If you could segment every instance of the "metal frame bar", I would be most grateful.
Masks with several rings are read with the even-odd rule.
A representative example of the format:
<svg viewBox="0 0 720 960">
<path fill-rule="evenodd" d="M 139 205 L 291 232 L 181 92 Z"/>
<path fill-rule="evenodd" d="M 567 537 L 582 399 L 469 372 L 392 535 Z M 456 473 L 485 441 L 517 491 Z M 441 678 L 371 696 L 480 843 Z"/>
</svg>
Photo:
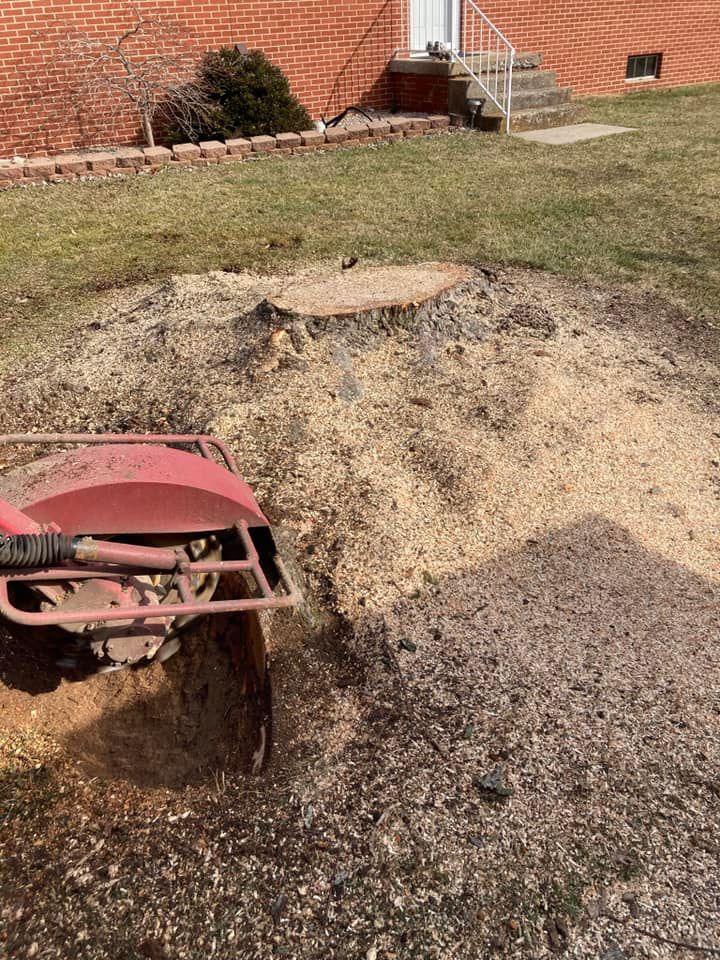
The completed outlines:
<svg viewBox="0 0 720 960">
<path fill-rule="evenodd" d="M 247 559 L 236 561 L 191 561 L 184 551 L 86 539 L 80 543 L 78 562 L 45 569 L 0 568 L 0 615 L 13 622 L 27 626 L 41 626 L 135 620 L 141 621 L 169 617 L 279 608 L 296 605 L 301 598 L 281 558 L 277 555 L 273 558 L 283 593 L 276 593 L 267 580 L 246 522 L 235 524 L 235 531 L 243 546 Z M 99 578 L 112 580 L 160 570 L 175 571 L 175 584 L 182 599 L 181 603 L 95 608 L 82 611 L 63 612 L 59 609 L 38 612 L 21 610 L 9 600 L 8 585 L 13 582 L 43 584 Z M 217 462 L 212 452 L 213 448 L 219 453 L 228 470 L 240 477 L 233 455 L 223 441 L 207 435 L 115 434 L 19 434 L 0 436 L 0 445 L 45 444 L 178 444 L 196 446 L 201 457 Z M 222 573 L 245 572 L 252 577 L 261 596 L 202 602 L 193 601 L 190 575 Z"/>
<path fill-rule="evenodd" d="M 0 569 L 0 615 L 13 622 L 27 626 L 47 626 L 68 624 L 157 619 L 159 615 L 164 617 L 211 614 L 247 610 L 269 609 L 297 605 L 300 595 L 279 555 L 273 558 L 284 593 L 278 595 L 270 585 L 261 567 L 259 556 L 251 538 L 246 523 L 236 525 L 236 529 L 249 559 L 240 561 L 188 561 L 178 556 L 176 584 L 183 599 L 183 603 L 155 604 L 121 607 L 104 607 L 62 613 L 62 610 L 34 612 L 19 609 L 9 600 L 8 585 L 12 582 L 44 582 L 78 580 L 97 578 L 109 579 L 124 578 L 144 572 L 157 572 L 155 567 L 118 567 L 102 564 L 100 569 L 73 565 L 37 570 Z M 194 573 L 227 573 L 239 571 L 249 573 L 253 578 L 262 597 L 199 602 L 191 601 L 192 591 L 189 577 Z"/>
</svg>

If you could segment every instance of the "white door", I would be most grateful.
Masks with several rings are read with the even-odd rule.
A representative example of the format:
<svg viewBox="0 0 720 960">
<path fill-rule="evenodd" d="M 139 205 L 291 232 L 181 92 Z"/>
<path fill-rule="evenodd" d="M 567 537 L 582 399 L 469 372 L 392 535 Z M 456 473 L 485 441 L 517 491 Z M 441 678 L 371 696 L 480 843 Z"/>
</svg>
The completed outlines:
<svg viewBox="0 0 720 960">
<path fill-rule="evenodd" d="M 458 5 L 457 0 L 410 0 L 410 43 L 412 51 L 424 51 L 429 43 L 439 42 L 449 47 L 456 44 L 456 22 Z"/>
</svg>

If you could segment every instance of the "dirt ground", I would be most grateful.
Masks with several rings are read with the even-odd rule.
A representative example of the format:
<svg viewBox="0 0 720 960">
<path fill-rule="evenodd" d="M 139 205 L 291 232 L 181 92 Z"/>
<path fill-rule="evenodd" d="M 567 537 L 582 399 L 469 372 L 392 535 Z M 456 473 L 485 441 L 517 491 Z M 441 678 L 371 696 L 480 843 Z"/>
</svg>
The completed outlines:
<svg viewBox="0 0 720 960">
<path fill-rule="evenodd" d="M 280 301 L 293 278 L 214 273 L 117 294 L 53 355 L 3 372 L 0 430 L 213 431 L 229 441 L 305 590 L 302 610 L 263 617 L 274 687 L 273 757 L 261 777 L 244 775 L 249 722 L 231 641 L 242 625 L 201 626 L 168 664 L 79 683 L 61 681 L 38 642 L 0 636 L 0 884 L 2 956 L 176 960 L 265 957 L 473 960 L 486 957 L 679 958 L 720 953 L 720 339 L 718 325 L 636 291 L 596 288 L 529 271 L 477 269 L 416 324 L 279 321 L 265 299 Z M 1 468 L 17 462 L 3 451 Z"/>
</svg>

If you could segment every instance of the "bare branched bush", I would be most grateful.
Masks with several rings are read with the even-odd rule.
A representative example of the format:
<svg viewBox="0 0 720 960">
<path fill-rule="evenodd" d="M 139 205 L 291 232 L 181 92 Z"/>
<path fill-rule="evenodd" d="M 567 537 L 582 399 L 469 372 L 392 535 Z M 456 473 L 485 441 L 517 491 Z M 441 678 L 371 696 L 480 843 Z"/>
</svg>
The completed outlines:
<svg viewBox="0 0 720 960">
<path fill-rule="evenodd" d="M 132 24 L 118 36 L 109 39 L 70 27 L 56 28 L 51 66 L 53 74 L 64 78 L 63 100 L 91 113 L 96 122 L 110 124 L 115 116 L 130 106 L 137 114 L 147 146 L 155 146 L 155 120 L 160 115 L 164 124 L 171 123 L 182 129 L 193 129 L 208 110 L 204 89 L 195 76 L 198 51 L 187 28 L 181 24 L 145 14 L 137 7 L 132 7 Z"/>
<path fill-rule="evenodd" d="M 201 139 L 211 120 L 213 105 L 206 88 L 201 79 L 194 78 L 186 82 L 168 87 L 163 98 L 159 101 L 156 112 L 157 124 L 168 139 L 173 142 L 179 138 L 194 142 Z"/>
</svg>

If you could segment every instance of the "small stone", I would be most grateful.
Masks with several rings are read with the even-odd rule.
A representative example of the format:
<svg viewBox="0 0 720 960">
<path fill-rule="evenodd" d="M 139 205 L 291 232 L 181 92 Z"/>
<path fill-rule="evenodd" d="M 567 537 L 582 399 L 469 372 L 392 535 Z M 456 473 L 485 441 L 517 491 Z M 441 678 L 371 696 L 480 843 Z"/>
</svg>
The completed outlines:
<svg viewBox="0 0 720 960">
<path fill-rule="evenodd" d="M 492 772 L 480 778 L 476 782 L 476 787 L 484 794 L 491 798 L 495 798 L 506 799 L 513 795 L 514 789 L 506 782 L 505 775 L 505 768 L 503 764 L 499 764 Z"/>
<path fill-rule="evenodd" d="M 176 160 L 180 161 L 185 160 L 195 160 L 201 156 L 201 149 L 198 145 L 190 143 L 176 144 L 172 148 L 173 154 Z"/>
<path fill-rule="evenodd" d="M 339 143 L 344 142 L 347 138 L 347 132 L 345 128 L 341 127 L 331 127 L 326 130 L 326 143 Z"/>
<path fill-rule="evenodd" d="M 217 159 L 226 155 L 227 153 L 227 148 L 224 142 L 214 140 L 216 141 L 207 141 L 199 143 L 202 157 L 210 159 Z"/>
<path fill-rule="evenodd" d="M 600 960 L 625 960 L 626 955 L 620 946 L 617 943 L 613 942 L 608 945 L 608 947 L 600 956 Z"/>
<path fill-rule="evenodd" d="M 301 138 L 300 134 L 291 132 L 287 132 L 283 133 L 280 133 L 276 135 L 277 148 L 288 148 L 299 147 L 301 144 Z"/>
<path fill-rule="evenodd" d="M 622 895 L 622 901 L 626 904 L 633 919 L 638 919 L 640 916 L 640 908 L 634 893 L 627 892 Z"/>
<path fill-rule="evenodd" d="M 382 137 L 391 132 L 390 122 L 382 121 L 371 121 L 367 126 L 371 137 Z"/>
<path fill-rule="evenodd" d="M 116 168 L 116 158 L 114 154 L 103 152 L 99 152 L 93 153 L 91 152 L 86 155 L 88 168 L 92 173 L 99 174 L 106 173 Z"/>
<path fill-rule="evenodd" d="M 415 653 L 417 650 L 417 646 L 414 642 L 409 639 L 402 637 L 399 641 L 399 649 L 404 650 L 411 653 Z"/>
<path fill-rule="evenodd" d="M 341 869 L 336 873 L 331 882 L 331 888 L 334 896 L 339 899 L 344 894 L 346 881 L 349 879 L 349 874 L 345 871 Z"/>
<path fill-rule="evenodd" d="M 276 925 L 279 924 L 280 920 L 288 905 L 288 897 L 284 894 L 280 894 L 271 907 L 271 914 L 273 921 Z"/>
<path fill-rule="evenodd" d="M 275 137 L 263 135 L 254 136 L 249 138 L 252 146 L 252 151 L 255 153 L 263 153 L 273 151 L 276 149 L 276 142 Z"/>
<path fill-rule="evenodd" d="M 324 132 L 313 130 L 309 130 L 305 131 L 301 131 L 300 134 L 302 146 L 313 147 L 317 147 L 325 142 L 325 136 Z"/>
<path fill-rule="evenodd" d="M 23 168 L 18 165 L 10 164 L 0 164 L 0 182 L 7 182 L 20 180 L 23 176 Z"/>
<path fill-rule="evenodd" d="M 142 150 L 138 148 L 127 147 L 129 148 L 120 148 L 114 151 L 115 160 L 118 167 L 122 168 L 141 169 L 145 164 L 145 157 Z"/>
<path fill-rule="evenodd" d="M 142 148 L 146 164 L 154 167 L 164 165 L 172 160 L 172 151 L 164 147 L 158 146 Z"/>
<path fill-rule="evenodd" d="M 229 155 L 236 156 L 249 154 L 252 150 L 252 145 L 248 139 L 242 138 L 232 138 L 224 142 Z"/>
<path fill-rule="evenodd" d="M 350 124 L 345 128 L 347 136 L 347 140 L 351 141 L 368 139 L 369 135 L 369 131 L 366 123 L 357 123 L 353 124 Z"/>
<path fill-rule="evenodd" d="M 24 177 L 35 177 L 48 178 L 55 173 L 55 161 L 53 158 L 41 157 L 36 157 L 25 161 L 24 168 Z"/>
<path fill-rule="evenodd" d="M 56 172 L 59 174 L 81 174 L 87 172 L 87 162 L 85 157 L 77 154 L 67 154 L 55 157 Z"/>
</svg>

